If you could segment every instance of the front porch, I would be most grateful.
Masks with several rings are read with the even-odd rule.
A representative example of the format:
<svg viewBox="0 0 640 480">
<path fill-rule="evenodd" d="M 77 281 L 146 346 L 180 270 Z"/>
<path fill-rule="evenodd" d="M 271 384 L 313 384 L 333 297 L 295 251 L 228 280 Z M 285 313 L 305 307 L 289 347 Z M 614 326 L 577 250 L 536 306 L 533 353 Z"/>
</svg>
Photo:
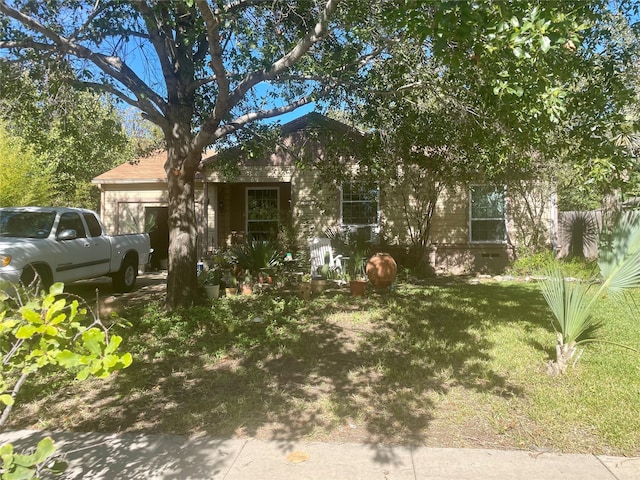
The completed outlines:
<svg viewBox="0 0 640 480">
<path fill-rule="evenodd" d="M 207 216 L 204 236 L 206 240 L 205 251 L 209 252 L 222 247 L 255 240 L 260 241 L 275 240 L 283 224 L 291 222 L 292 210 L 292 182 L 244 182 L 228 183 L 216 182 L 206 184 L 205 193 L 205 201 Z"/>
</svg>

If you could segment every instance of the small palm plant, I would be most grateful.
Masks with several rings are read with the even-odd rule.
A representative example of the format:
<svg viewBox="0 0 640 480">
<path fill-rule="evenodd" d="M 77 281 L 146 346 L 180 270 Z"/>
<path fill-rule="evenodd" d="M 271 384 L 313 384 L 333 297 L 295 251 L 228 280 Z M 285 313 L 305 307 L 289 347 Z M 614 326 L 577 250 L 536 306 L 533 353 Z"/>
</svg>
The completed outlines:
<svg viewBox="0 0 640 480">
<path fill-rule="evenodd" d="M 600 276 L 587 281 L 576 280 L 572 282 L 564 278 L 559 268 L 548 269 L 544 279 L 541 283 L 541 290 L 555 318 L 553 324 L 557 336 L 556 359 L 549 363 L 550 373 L 556 374 L 565 373 L 579 345 L 598 340 L 596 333 L 600 323 L 592 315 L 593 308 L 598 300 L 606 293 L 618 301 L 622 300 L 627 289 L 640 287 L 640 211 L 627 211 L 620 214 L 613 228 L 602 236 L 598 262 Z M 596 287 L 594 294 L 590 292 Z"/>
</svg>

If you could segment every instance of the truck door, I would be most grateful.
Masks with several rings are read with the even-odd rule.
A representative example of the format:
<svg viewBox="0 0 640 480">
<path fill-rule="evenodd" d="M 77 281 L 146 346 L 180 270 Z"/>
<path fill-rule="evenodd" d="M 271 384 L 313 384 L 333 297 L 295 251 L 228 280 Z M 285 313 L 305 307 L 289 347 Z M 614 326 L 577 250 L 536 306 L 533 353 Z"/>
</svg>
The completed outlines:
<svg viewBox="0 0 640 480">
<path fill-rule="evenodd" d="M 108 237 L 105 236 L 101 225 L 93 213 L 84 212 L 83 217 L 87 226 L 87 237 L 91 244 L 90 249 L 93 250 L 93 256 L 95 260 L 99 260 L 94 264 L 94 272 L 92 276 L 98 276 L 105 275 L 110 272 L 111 252 L 111 242 Z"/>
<path fill-rule="evenodd" d="M 56 253 L 54 267 L 55 271 L 54 275 L 57 281 L 70 281 L 97 276 L 101 274 L 96 272 L 108 271 L 109 265 L 109 254 L 105 256 L 100 252 L 100 248 L 89 238 L 83 221 L 80 215 L 74 212 L 69 212 L 61 214 L 56 233 L 58 240 L 56 244 Z M 59 236 L 64 232 L 72 229 L 75 233 L 75 238 L 63 239 Z"/>
</svg>

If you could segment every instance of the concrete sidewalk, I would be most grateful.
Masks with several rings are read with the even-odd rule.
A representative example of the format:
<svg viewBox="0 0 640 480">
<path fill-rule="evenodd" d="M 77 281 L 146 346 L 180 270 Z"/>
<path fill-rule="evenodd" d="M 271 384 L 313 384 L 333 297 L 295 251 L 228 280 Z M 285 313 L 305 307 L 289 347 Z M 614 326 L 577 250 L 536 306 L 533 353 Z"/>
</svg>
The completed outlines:
<svg viewBox="0 0 640 480">
<path fill-rule="evenodd" d="M 287 441 L 265 441 L 203 437 L 189 439 L 177 436 L 125 434 L 66 433 L 49 433 L 70 465 L 63 479 L 188 480 L 218 480 L 259 479 L 270 480 L 343 479 L 347 480 L 368 479 L 393 480 L 397 479 L 506 480 L 640 480 L 640 458 L 630 458 L 569 454 L 471 449 L 452 449 L 417 447 L 389 447 L 373 445 L 314 443 Z M 22 430 L 0 434 L 0 443 L 11 442 L 17 447 L 32 446 L 47 433 Z"/>
</svg>

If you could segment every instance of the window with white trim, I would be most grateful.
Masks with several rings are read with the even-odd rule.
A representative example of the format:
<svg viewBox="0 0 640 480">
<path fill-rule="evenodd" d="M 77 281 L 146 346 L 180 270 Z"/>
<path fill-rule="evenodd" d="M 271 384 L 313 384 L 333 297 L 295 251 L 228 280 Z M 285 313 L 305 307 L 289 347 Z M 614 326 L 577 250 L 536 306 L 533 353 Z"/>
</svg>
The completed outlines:
<svg viewBox="0 0 640 480">
<path fill-rule="evenodd" d="M 247 239 L 251 241 L 255 240 L 260 241 L 266 241 L 275 240 L 278 231 L 279 219 L 279 191 L 277 187 L 248 187 L 246 192 L 247 198 L 247 230 Z"/>
<path fill-rule="evenodd" d="M 342 222 L 343 226 L 377 226 L 379 217 L 379 189 L 377 185 L 368 185 L 361 183 L 350 183 L 342 185 L 341 198 L 341 204 Z"/>
<path fill-rule="evenodd" d="M 480 243 L 502 243 L 506 241 L 506 232 L 505 197 L 504 188 L 497 188 L 493 186 L 476 185 L 470 187 L 470 241 Z"/>
</svg>

